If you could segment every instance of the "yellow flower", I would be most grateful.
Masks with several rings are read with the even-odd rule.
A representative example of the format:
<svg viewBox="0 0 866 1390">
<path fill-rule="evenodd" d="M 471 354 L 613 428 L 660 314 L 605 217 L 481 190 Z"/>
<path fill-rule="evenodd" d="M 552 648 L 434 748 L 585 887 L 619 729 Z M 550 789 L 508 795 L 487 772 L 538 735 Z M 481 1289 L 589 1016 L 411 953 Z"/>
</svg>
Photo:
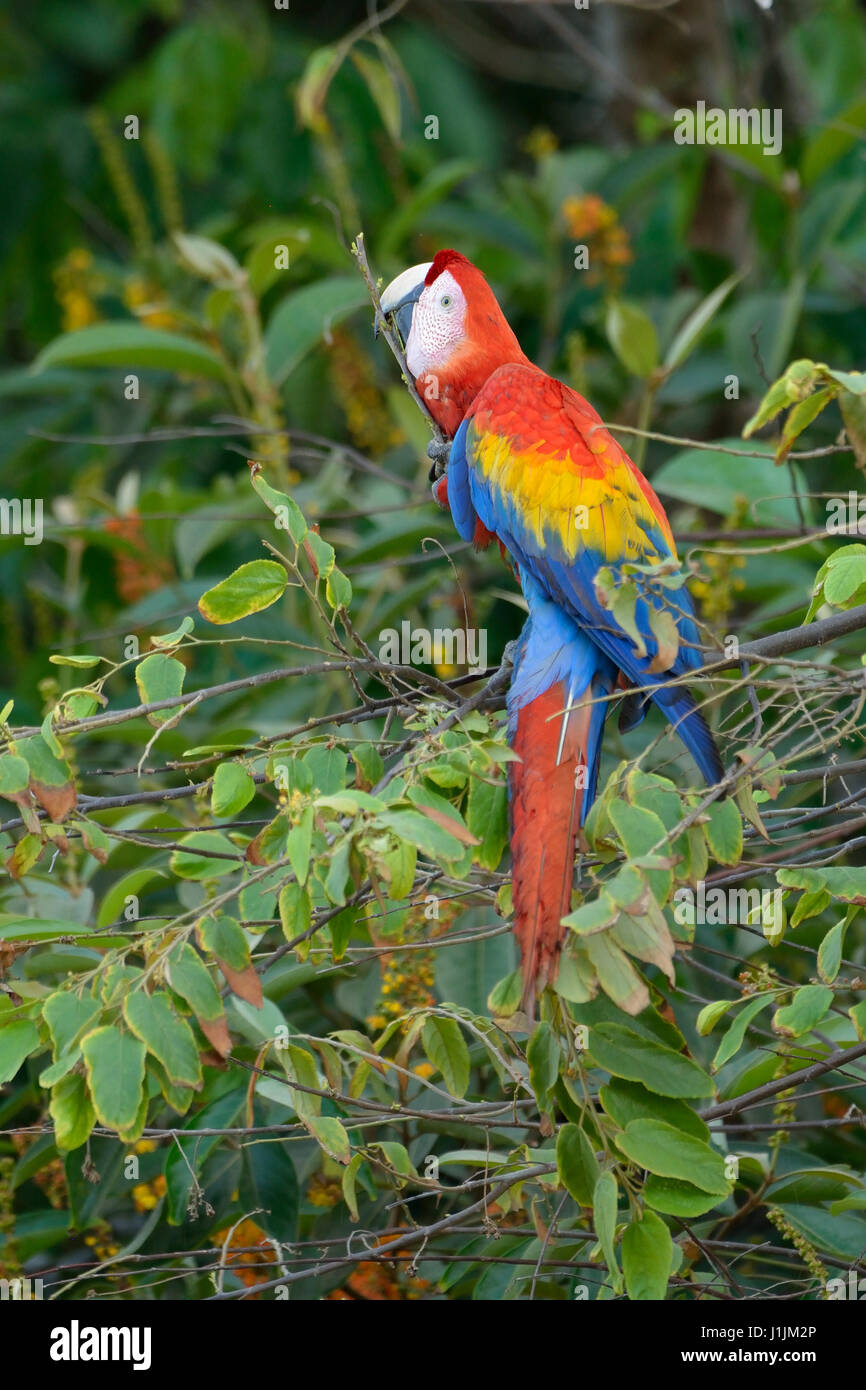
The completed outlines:
<svg viewBox="0 0 866 1390">
<path fill-rule="evenodd" d="M 132 1199 L 137 1210 L 141 1212 L 153 1210 L 157 1206 L 159 1201 L 166 1191 L 166 1181 L 164 1176 L 159 1175 L 151 1182 L 137 1184 L 132 1190 Z"/>
<path fill-rule="evenodd" d="M 524 140 L 521 147 L 535 159 L 540 160 L 545 156 L 554 153 L 558 147 L 558 142 L 554 133 L 547 127 L 540 126 L 534 128 Z"/>
<path fill-rule="evenodd" d="M 412 1068 L 413 1072 L 423 1079 L 428 1079 L 435 1074 L 435 1067 L 428 1062 L 422 1062 L 417 1064 Z"/>
<path fill-rule="evenodd" d="M 68 332 L 75 331 L 96 321 L 100 316 L 93 297 L 92 254 L 86 247 L 72 248 L 54 270 L 53 276 L 57 301 L 62 310 L 63 329 Z"/>
</svg>

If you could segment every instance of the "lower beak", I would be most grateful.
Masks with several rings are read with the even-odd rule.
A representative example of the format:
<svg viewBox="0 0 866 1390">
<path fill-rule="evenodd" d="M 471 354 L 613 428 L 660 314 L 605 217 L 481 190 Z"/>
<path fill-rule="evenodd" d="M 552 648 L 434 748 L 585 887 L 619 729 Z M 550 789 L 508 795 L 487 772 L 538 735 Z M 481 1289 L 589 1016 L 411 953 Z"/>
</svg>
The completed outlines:
<svg viewBox="0 0 866 1390">
<path fill-rule="evenodd" d="M 423 288 L 423 283 L 414 295 L 403 300 L 391 314 L 395 322 L 402 341 L 405 348 L 411 331 L 412 319 L 415 305 Z"/>
</svg>

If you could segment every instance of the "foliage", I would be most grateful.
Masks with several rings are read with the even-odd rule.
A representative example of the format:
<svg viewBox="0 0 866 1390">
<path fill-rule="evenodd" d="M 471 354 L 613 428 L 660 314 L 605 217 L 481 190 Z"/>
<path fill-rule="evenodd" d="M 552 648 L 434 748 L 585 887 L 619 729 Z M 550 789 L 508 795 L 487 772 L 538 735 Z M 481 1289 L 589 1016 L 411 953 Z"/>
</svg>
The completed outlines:
<svg viewBox="0 0 866 1390">
<path fill-rule="evenodd" d="M 778 58 L 794 91 L 781 154 L 680 145 L 649 95 L 627 118 L 610 103 L 606 131 L 556 107 L 539 127 L 536 99 L 501 76 L 483 82 L 460 39 L 405 13 L 385 26 L 206 3 L 188 17 L 161 3 L 103 4 L 5 22 L 14 55 L 3 145 L 10 188 L 0 289 L 8 319 L 2 458 L 6 493 L 44 499 L 44 544 L 3 535 L 2 645 L 11 657 L 0 754 L 0 1274 L 46 1274 L 60 1296 L 168 1297 L 566 1298 L 816 1297 L 866 1250 L 863 1062 L 862 672 L 857 634 L 750 654 L 747 644 L 860 605 L 866 592 L 865 548 L 828 533 L 828 499 L 847 499 L 863 469 L 863 319 L 850 291 L 862 275 L 865 194 L 858 149 L 865 33 L 854 0 L 836 0 L 782 25 Z M 463 548 L 427 493 L 426 425 L 368 330 L 372 307 L 347 245 L 360 228 L 383 277 L 455 244 L 487 271 L 529 355 L 590 396 L 668 503 L 710 651 L 704 705 L 731 768 L 728 799 L 713 799 L 654 714 L 634 733 L 608 732 L 602 792 L 589 820 L 560 976 L 527 1020 L 511 938 L 503 687 L 491 670 L 522 623 L 521 600 L 506 569 Z M 678 587 L 683 576 L 631 567 L 602 581 L 613 618 L 628 631 L 641 583 Z M 419 656 L 412 636 L 457 628 L 487 634 L 491 671 L 435 646 Z M 760 88 L 764 60 L 752 6 L 723 42 Z M 345 1245 L 354 1229 L 373 1233 L 363 1261 Z M 390 631 L 404 648 L 396 664 L 381 655 Z"/>
</svg>

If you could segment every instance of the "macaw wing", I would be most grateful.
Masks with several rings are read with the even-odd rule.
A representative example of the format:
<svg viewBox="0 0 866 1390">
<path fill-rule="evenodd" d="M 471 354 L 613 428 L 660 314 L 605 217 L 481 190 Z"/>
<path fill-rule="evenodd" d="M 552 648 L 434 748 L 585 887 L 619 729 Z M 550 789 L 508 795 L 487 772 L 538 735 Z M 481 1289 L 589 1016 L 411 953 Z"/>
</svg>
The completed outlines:
<svg viewBox="0 0 866 1390">
<path fill-rule="evenodd" d="M 474 516 L 499 536 L 518 564 L 577 621 L 636 684 L 661 673 L 679 675 L 702 665 L 694 610 L 685 588 L 665 589 L 657 575 L 622 574 L 623 564 L 654 565 L 676 561 L 675 545 L 665 513 L 652 489 L 600 421 L 595 411 L 577 394 L 534 367 L 515 364 L 498 369 L 481 392 L 454 440 L 448 472 L 449 501 L 459 532 L 467 537 Z M 615 590 L 630 578 L 639 593 L 631 613 L 624 604 L 631 636 L 609 609 Z M 653 614 L 667 613 L 675 627 L 679 645 L 674 660 L 667 662 L 657 634 L 665 631 Z M 613 584 L 604 585 L 606 570 Z"/>
</svg>

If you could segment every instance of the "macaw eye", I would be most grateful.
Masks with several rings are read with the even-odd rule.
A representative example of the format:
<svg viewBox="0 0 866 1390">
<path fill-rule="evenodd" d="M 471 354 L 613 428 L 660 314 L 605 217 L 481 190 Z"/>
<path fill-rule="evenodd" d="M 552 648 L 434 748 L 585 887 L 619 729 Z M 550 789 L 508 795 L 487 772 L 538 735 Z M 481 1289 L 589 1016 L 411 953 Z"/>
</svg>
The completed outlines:
<svg viewBox="0 0 866 1390">
<path fill-rule="evenodd" d="M 441 306 L 446 308 L 450 306 L 452 302 L 452 297 L 446 294 L 442 296 L 441 301 L 440 299 Z"/>
</svg>

